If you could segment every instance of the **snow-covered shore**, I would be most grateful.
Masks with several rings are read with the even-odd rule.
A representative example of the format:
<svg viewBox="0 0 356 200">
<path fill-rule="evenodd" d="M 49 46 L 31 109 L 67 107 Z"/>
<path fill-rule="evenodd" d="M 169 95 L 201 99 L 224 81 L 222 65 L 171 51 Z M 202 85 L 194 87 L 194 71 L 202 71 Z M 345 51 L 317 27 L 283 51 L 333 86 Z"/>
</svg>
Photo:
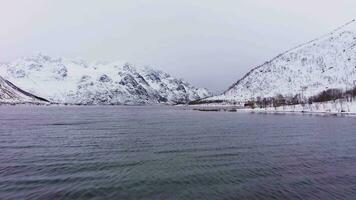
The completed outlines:
<svg viewBox="0 0 356 200">
<path fill-rule="evenodd" d="M 307 104 L 301 105 L 303 104 L 294 105 L 282 106 L 278 107 L 258 108 L 253 109 L 253 110 L 260 111 L 267 111 L 288 112 L 299 112 L 320 113 L 331 113 L 338 114 L 336 113 L 349 114 L 356 114 L 356 101 L 345 101 L 338 100 L 334 101 L 323 102 L 317 103 Z"/>
<path fill-rule="evenodd" d="M 253 108 L 238 106 L 230 104 L 223 104 L 225 105 L 217 104 L 205 104 L 190 106 L 192 109 L 200 111 L 218 111 L 241 112 L 266 113 L 291 113 L 314 114 L 330 115 L 351 116 L 356 116 L 356 99 L 348 101 L 344 100 L 340 100 L 324 102 L 315 102 L 311 104 L 306 104 L 288 105 L 277 107 Z"/>
</svg>

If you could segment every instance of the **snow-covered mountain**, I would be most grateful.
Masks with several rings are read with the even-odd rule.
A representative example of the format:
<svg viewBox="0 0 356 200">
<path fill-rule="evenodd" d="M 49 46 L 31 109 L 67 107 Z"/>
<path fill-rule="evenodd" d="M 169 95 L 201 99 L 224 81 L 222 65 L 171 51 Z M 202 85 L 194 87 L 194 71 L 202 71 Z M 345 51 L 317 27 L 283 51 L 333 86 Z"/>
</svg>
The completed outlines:
<svg viewBox="0 0 356 200">
<path fill-rule="evenodd" d="M 322 37 L 297 47 L 279 55 L 273 59 L 253 69 L 221 95 L 210 97 L 201 102 L 217 102 L 221 101 L 234 102 L 242 102 L 260 97 L 263 98 L 274 97 L 281 94 L 285 97 L 291 97 L 299 93 L 306 98 L 317 94 L 325 90 L 334 88 L 338 89 L 347 90 L 353 88 L 356 84 L 356 22 L 354 20 Z"/>
<path fill-rule="evenodd" d="M 208 97 L 210 94 L 206 89 L 196 88 L 181 80 L 172 77 L 166 73 L 148 68 L 139 68 L 129 64 L 117 62 L 109 63 L 90 63 L 80 60 L 72 60 L 60 58 L 53 58 L 39 54 L 36 56 L 23 58 L 10 63 L 0 65 L 0 75 L 17 85 L 20 88 L 55 103 L 86 104 L 137 104 L 176 103 L 183 103 L 202 98 Z"/>
<path fill-rule="evenodd" d="M 27 103 L 31 103 L 40 104 L 47 103 L 47 100 L 36 96 L 29 93 L 19 88 L 7 80 L 3 78 L 0 75 L 0 104 L 6 103 L 7 104 Z"/>
</svg>

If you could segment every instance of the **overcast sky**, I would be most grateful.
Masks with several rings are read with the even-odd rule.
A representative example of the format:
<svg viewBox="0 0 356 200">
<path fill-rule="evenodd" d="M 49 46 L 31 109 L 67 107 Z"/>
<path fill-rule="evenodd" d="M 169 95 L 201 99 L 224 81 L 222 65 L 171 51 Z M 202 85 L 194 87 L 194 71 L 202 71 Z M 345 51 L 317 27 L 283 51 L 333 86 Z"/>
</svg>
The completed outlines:
<svg viewBox="0 0 356 200">
<path fill-rule="evenodd" d="M 192 0 L 58 0 L 0 0 L 0 60 L 7 62 L 22 56 L 34 55 L 40 52 L 51 56 L 73 58 L 82 58 L 90 61 L 97 60 L 111 61 L 120 60 L 139 65 L 148 65 L 166 71 L 174 76 L 182 78 L 197 86 L 209 88 L 213 91 L 223 91 L 252 68 L 286 50 L 326 33 L 343 24 L 356 18 L 356 0 Z"/>
</svg>

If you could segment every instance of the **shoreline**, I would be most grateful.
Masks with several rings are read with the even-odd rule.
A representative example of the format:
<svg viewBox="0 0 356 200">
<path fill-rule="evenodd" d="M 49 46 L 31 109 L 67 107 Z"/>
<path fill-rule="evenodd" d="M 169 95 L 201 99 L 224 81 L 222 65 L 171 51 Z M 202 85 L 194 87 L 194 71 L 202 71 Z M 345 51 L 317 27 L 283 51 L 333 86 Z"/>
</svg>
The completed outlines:
<svg viewBox="0 0 356 200">
<path fill-rule="evenodd" d="M 268 109 L 263 109 L 259 108 L 255 109 L 249 108 L 243 108 L 231 106 L 210 106 L 204 107 L 194 106 L 196 107 L 191 107 L 192 110 L 202 112 L 235 112 L 246 113 L 267 114 L 293 114 L 310 115 L 329 116 L 333 116 L 346 117 L 344 116 L 356 117 L 356 112 L 342 112 L 322 111 L 298 110 L 271 110 L 274 108 Z"/>
<path fill-rule="evenodd" d="M 0 103 L 0 107 L 10 107 L 14 106 L 15 107 L 19 106 L 20 107 L 27 106 L 54 107 L 90 107 L 103 106 L 108 107 L 112 106 L 119 107 L 130 107 L 143 106 L 141 107 L 150 106 L 154 106 L 161 107 L 159 106 L 170 107 L 175 107 L 188 108 L 187 110 L 202 112 L 238 112 L 242 113 L 263 114 L 291 114 L 312 115 L 325 116 L 352 117 L 356 117 L 356 112 L 346 112 L 324 111 L 297 110 L 290 110 L 286 109 L 284 110 L 280 110 L 281 107 L 277 107 L 277 109 L 273 108 L 246 108 L 238 106 L 230 105 L 222 105 L 200 106 L 184 105 L 180 104 L 176 105 L 164 104 L 142 104 L 136 105 L 102 104 L 66 104 L 50 103 L 46 104 L 38 103 L 31 103 L 28 102 L 24 103 Z"/>
<path fill-rule="evenodd" d="M 346 117 L 344 116 L 356 117 L 356 113 L 352 112 L 336 112 L 318 111 L 299 111 L 287 110 L 283 111 L 275 110 L 261 110 L 249 109 L 251 110 L 246 110 L 246 112 L 254 113 L 271 114 L 293 114 L 310 115 L 329 116 L 335 116 Z"/>
</svg>

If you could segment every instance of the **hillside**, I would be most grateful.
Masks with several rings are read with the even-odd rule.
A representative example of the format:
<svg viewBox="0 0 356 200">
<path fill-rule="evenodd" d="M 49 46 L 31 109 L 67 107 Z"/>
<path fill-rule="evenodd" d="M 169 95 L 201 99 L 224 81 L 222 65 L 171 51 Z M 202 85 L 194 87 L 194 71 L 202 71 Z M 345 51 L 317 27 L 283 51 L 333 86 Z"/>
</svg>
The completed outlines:
<svg viewBox="0 0 356 200">
<path fill-rule="evenodd" d="M 261 98 L 269 98 L 279 96 L 292 98 L 297 95 L 304 99 L 317 95 L 322 92 L 331 89 L 350 90 L 355 86 L 356 82 L 356 22 L 353 20 L 345 25 L 317 39 L 301 45 L 277 56 L 271 60 L 253 69 L 242 78 L 235 83 L 221 95 L 210 97 L 199 102 L 201 103 L 218 102 L 233 102 L 235 103 L 244 102 Z"/>
<path fill-rule="evenodd" d="M 27 92 L 19 88 L 7 80 L 3 78 L 0 75 L 0 104 L 15 104 L 22 103 L 20 104 L 26 103 L 41 104 L 48 103 L 48 101 L 47 100 L 40 97 L 38 97 Z"/>
</svg>

